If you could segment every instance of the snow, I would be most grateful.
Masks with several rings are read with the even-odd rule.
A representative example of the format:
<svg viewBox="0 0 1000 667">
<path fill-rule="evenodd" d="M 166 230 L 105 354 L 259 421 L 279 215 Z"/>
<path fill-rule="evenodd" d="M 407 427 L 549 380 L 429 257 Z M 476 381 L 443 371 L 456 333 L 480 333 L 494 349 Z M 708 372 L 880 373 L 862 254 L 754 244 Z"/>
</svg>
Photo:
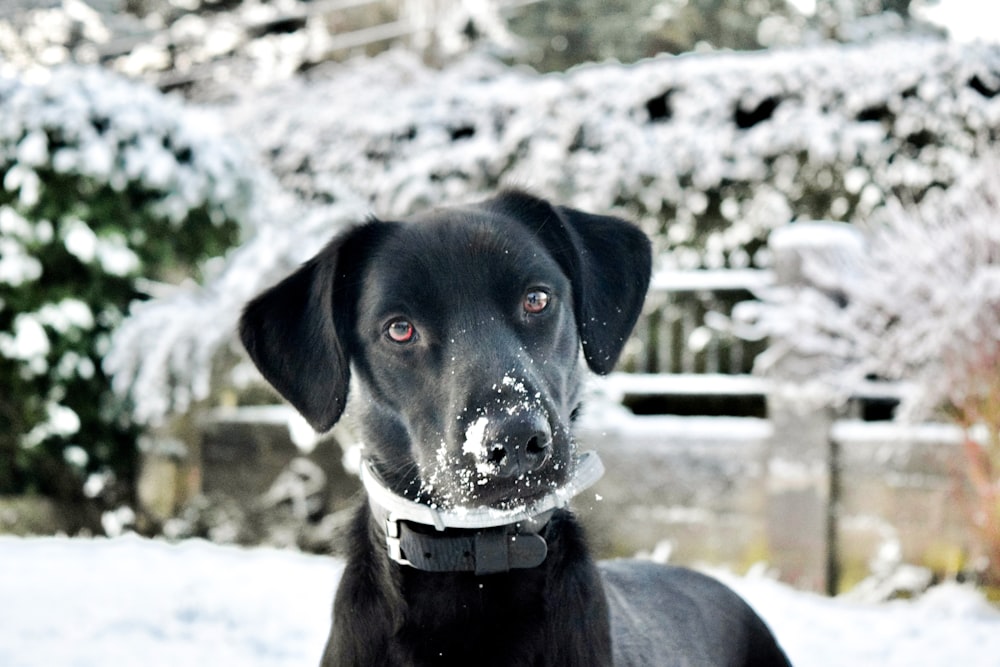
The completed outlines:
<svg viewBox="0 0 1000 667">
<path fill-rule="evenodd" d="M 881 605 L 864 604 L 799 592 L 768 579 L 751 577 L 740 579 L 722 575 L 721 579 L 730 585 L 747 600 L 769 624 L 797 667 L 850 665 L 880 667 L 940 667 L 956 664 L 975 666 L 995 665 L 1000 651 L 1000 614 L 970 590 L 957 585 L 940 586 L 914 602 L 898 601 Z"/>
<path fill-rule="evenodd" d="M 994 28 L 1000 21 L 1000 7 L 977 0 L 940 0 L 936 3 L 916 5 L 913 10 L 917 17 L 946 28 L 951 39 L 960 42 L 974 42 L 978 41 L 997 42 L 997 34 Z"/>
<path fill-rule="evenodd" d="M 488 453 L 485 448 L 484 443 L 485 432 L 490 420 L 486 417 L 480 417 L 468 427 L 466 431 L 466 438 L 462 448 L 463 453 L 471 455 L 479 459 L 485 459 Z M 489 471 L 485 469 L 479 472 L 486 475 Z M 485 464 L 485 460 L 480 463 Z"/>
<path fill-rule="evenodd" d="M 754 269 L 728 269 L 724 270 L 690 270 L 686 271 L 670 270 L 661 270 L 654 273 L 651 280 L 650 289 L 655 291 L 680 292 L 750 290 L 766 287 L 773 282 L 774 276 L 770 271 Z"/>
<path fill-rule="evenodd" d="M 249 551 L 189 541 L 175 546 L 128 537 L 114 540 L 20 539 L 0 538 L 0 663 L 8 667 L 115 665 L 167 666 L 209 664 L 255 666 L 303 665 L 318 664 L 329 622 L 332 597 L 341 564 L 331 559 L 270 550 Z"/>
<path fill-rule="evenodd" d="M 592 383 L 593 387 L 615 402 L 619 402 L 627 395 L 717 395 L 726 396 L 755 395 L 762 396 L 768 393 L 770 387 L 766 380 L 758 377 L 741 375 L 705 374 L 659 374 L 613 373 L 602 378 L 593 378 Z"/>
<path fill-rule="evenodd" d="M 242 148 L 233 139 L 218 140 L 224 121 L 217 115 L 200 112 L 145 86 L 97 68 L 66 66 L 44 72 L 36 82 L 28 77 L 0 76 L 0 103 L 5 111 L 0 121 L 0 156 L 12 165 L 4 177 L 4 188 L 17 194 L 26 207 L 38 198 L 38 172 L 50 162 L 58 171 L 77 174 L 122 187 L 130 183 L 163 194 L 159 200 L 153 202 L 154 209 L 178 223 L 193 210 L 203 206 L 217 207 L 222 214 L 241 221 L 256 204 L 252 199 L 253 167 Z M 60 138 L 60 146 L 49 146 L 54 137 Z"/>
<path fill-rule="evenodd" d="M 8 667 L 170 666 L 214 664 L 265 667 L 318 664 L 328 631 L 333 594 L 344 563 L 339 559 L 271 549 L 242 549 L 193 540 L 171 545 L 130 536 L 114 539 L 0 538 L 0 663 Z M 745 576 L 711 572 L 740 593 L 765 618 L 797 667 L 856 666 L 888 667 L 993 666 L 1000 654 L 1000 613 L 972 589 L 955 584 L 938 585 L 918 600 L 871 604 L 798 592 L 755 571 Z"/>
<path fill-rule="evenodd" d="M 74 435 L 80 430 L 80 417 L 70 408 L 51 401 L 46 404 L 47 420 L 36 425 L 22 437 L 22 446 L 28 449 L 38 446 L 51 437 L 66 437 Z"/>
</svg>

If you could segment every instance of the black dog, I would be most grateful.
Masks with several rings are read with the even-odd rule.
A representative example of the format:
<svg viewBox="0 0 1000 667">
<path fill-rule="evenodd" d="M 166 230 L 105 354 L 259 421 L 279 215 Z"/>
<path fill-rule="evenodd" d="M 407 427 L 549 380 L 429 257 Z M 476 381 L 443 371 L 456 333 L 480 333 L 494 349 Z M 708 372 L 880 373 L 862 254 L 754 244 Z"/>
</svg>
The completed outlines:
<svg viewBox="0 0 1000 667">
<path fill-rule="evenodd" d="M 433 212 L 412 223 L 370 221 L 338 236 L 312 260 L 247 306 L 241 324 L 242 341 L 262 373 L 320 432 L 331 428 L 344 409 L 352 369 L 359 382 L 366 462 L 363 475 L 368 494 L 350 529 L 350 553 L 334 606 L 333 626 L 323 665 L 597 666 L 602 665 L 788 665 L 767 627 L 741 599 L 718 582 L 690 571 L 635 561 L 593 562 L 566 501 L 601 473 L 595 456 L 576 453 L 569 426 L 578 402 L 580 344 L 588 367 L 600 374 L 610 372 L 640 312 L 650 277 L 651 253 L 648 239 L 629 222 L 559 207 L 520 192 L 507 192 L 478 205 Z"/>
</svg>

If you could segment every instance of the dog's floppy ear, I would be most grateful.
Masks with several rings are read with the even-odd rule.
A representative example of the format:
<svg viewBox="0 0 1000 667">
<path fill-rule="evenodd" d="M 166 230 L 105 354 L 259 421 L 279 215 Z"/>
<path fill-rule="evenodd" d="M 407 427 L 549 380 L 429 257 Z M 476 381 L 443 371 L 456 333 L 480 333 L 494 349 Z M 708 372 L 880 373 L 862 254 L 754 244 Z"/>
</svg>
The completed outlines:
<svg viewBox="0 0 1000 667">
<path fill-rule="evenodd" d="M 591 214 L 566 207 L 554 207 L 546 201 L 520 191 L 506 191 L 491 202 L 491 208 L 498 208 L 527 226 L 543 243 L 570 279 L 574 292 L 574 310 L 587 364 L 595 373 L 606 374 L 612 370 L 640 314 L 651 276 L 652 258 L 651 244 L 647 236 L 633 224 L 616 217 Z"/>
<path fill-rule="evenodd" d="M 368 250 L 364 241 L 380 223 L 373 221 L 338 235 L 320 252 L 288 277 L 255 298 L 245 307 L 239 327 L 241 339 L 251 358 L 268 382 L 299 411 L 317 432 L 328 431 L 341 416 L 346 402 L 350 376 L 348 342 L 357 288 L 356 275 Z"/>
</svg>

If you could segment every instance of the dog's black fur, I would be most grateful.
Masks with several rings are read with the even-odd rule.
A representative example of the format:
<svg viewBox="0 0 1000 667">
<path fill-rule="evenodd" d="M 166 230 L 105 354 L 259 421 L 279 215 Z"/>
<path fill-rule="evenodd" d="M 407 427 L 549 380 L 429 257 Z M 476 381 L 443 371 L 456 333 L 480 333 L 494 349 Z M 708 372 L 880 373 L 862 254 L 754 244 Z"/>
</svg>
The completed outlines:
<svg viewBox="0 0 1000 667">
<path fill-rule="evenodd" d="M 411 223 L 371 221 L 340 234 L 312 260 L 247 306 L 241 324 L 242 341 L 262 373 L 319 431 L 327 430 L 342 416 L 352 371 L 360 383 L 359 414 L 365 433 L 366 454 L 394 493 L 430 505 L 504 508 L 534 500 L 568 482 L 574 446 L 568 429 L 579 400 L 581 344 L 586 364 L 597 373 L 610 372 L 640 312 L 650 276 L 651 254 L 648 239 L 628 222 L 562 207 L 510 190 L 482 204 L 433 212 Z M 364 502 L 350 525 L 348 562 L 335 600 L 333 627 L 322 664 L 363 666 L 402 665 L 592 666 L 607 665 L 787 665 L 787 660 L 765 625 L 741 599 L 718 582 L 687 570 L 634 561 L 593 562 L 573 514 L 559 509 L 542 531 L 549 553 L 540 566 L 481 576 L 468 572 L 426 572 L 389 560 L 384 531 Z M 479 423 L 482 441 L 469 444 L 471 430 Z"/>
</svg>

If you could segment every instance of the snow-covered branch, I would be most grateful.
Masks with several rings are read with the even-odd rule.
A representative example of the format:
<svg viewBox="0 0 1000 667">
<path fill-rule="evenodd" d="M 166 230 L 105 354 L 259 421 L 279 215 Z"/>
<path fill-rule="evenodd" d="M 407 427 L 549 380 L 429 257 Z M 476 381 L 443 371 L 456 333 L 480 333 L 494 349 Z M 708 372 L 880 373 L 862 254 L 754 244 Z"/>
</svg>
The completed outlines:
<svg viewBox="0 0 1000 667">
<path fill-rule="evenodd" d="M 228 255 L 218 273 L 203 287 L 187 284 L 160 298 L 133 304 L 131 314 L 116 331 L 103 367 L 113 376 L 115 391 L 132 398 L 135 419 L 144 422 L 157 422 L 167 415 L 182 412 L 194 401 L 206 398 L 211 392 L 215 354 L 234 342 L 237 322 L 243 306 L 265 286 L 278 281 L 285 272 L 315 254 L 332 234 L 350 224 L 361 222 L 368 213 L 362 201 L 347 196 L 330 205 L 306 207 L 287 195 L 277 194 L 252 215 L 258 231 L 248 242 Z"/>
</svg>

